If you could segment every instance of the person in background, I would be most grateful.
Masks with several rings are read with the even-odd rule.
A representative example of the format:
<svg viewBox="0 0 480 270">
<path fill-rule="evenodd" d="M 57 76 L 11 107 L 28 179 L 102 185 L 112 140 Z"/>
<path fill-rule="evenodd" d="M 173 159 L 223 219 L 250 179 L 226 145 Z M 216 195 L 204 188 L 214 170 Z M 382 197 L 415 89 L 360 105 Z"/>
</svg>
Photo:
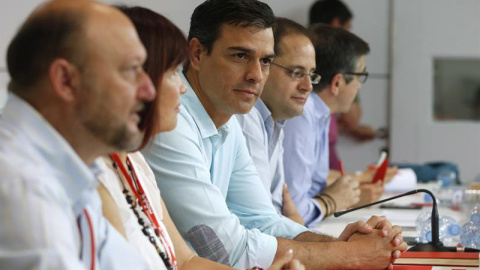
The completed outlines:
<svg viewBox="0 0 480 270">
<path fill-rule="evenodd" d="M 306 102 L 303 113 L 300 117 L 293 118 L 286 123 L 284 129 L 284 163 L 285 179 L 289 187 L 292 198 L 307 226 L 314 227 L 323 218 L 333 214 L 337 210 L 341 210 L 357 203 L 364 204 L 376 199 L 383 193 L 383 183 L 359 185 L 358 181 L 350 177 L 340 177 L 331 185 L 327 187 L 327 178 L 333 175 L 329 174 L 328 145 L 328 134 L 330 118 L 334 113 L 347 111 L 366 77 L 365 56 L 369 51 L 369 45 L 353 34 L 347 31 L 321 24 L 311 26 L 313 42 L 316 54 L 316 72 L 322 75 L 322 80 L 313 86 L 314 93 Z M 357 184 L 352 186 L 352 182 Z"/>
<path fill-rule="evenodd" d="M 340 129 L 360 141 L 371 140 L 377 137 L 377 132 L 367 125 L 361 125 L 360 122 L 362 111 L 358 95 L 354 98 L 354 102 L 348 111 L 343 113 L 332 113 L 328 136 L 329 142 L 329 169 L 340 170 L 338 153 L 336 147 L 338 132 L 338 125 L 340 125 Z M 349 31 L 352 26 L 353 14 L 346 4 L 339 0 L 319 0 L 312 5 L 309 12 L 309 25 L 317 23 L 323 23 Z"/>
<path fill-rule="evenodd" d="M 176 128 L 171 131 L 158 134 L 142 152 L 153 171 L 169 212 L 180 233 L 200 256 L 239 268 L 244 268 L 254 265 L 265 267 L 289 249 L 295 249 L 295 256 L 309 269 L 350 268 L 383 269 L 389 266 L 406 246 L 400 235 L 401 228 L 390 224 L 384 217 L 373 217 L 366 222 L 351 223 L 338 238 L 312 233 L 302 226 L 278 214 L 275 210 L 267 192 L 262 184 L 248 151 L 241 129 L 234 115 L 248 113 L 260 96 L 270 71 L 270 64 L 275 57 L 274 38 L 275 18 L 269 6 L 257 0 L 207 0 L 195 8 L 191 18 L 189 37 L 189 60 L 184 71 L 184 81 L 189 89 L 181 98 L 180 111 Z"/>
<path fill-rule="evenodd" d="M 148 269 L 142 258 L 108 222 L 102 215 L 100 198 L 96 190 L 97 182 L 95 175 L 100 173 L 95 158 L 113 151 L 122 151 L 137 146 L 142 137 L 138 125 L 144 105 L 156 96 L 152 83 L 141 67 L 146 57 L 145 51 L 130 20 L 116 9 L 93 1 L 63 1 L 57 0 L 44 3 L 34 10 L 8 45 L 7 64 L 10 77 L 9 87 L 10 95 L 0 121 L 0 221 L 0 269 Z"/>
<path fill-rule="evenodd" d="M 103 213 L 112 224 L 144 258 L 150 269 L 178 269 L 182 270 L 191 269 L 233 269 L 229 267 L 197 256 L 187 245 L 172 222 L 163 202 L 152 171 L 139 151 L 132 152 L 114 152 L 104 157 L 100 163 L 105 172 L 97 178 L 100 180 L 99 192 L 103 203 Z M 144 69 L 153 80 L 157 95 L 153 101 L 146 104 L 139 127 L 144 134 L 140 149 L 146 146 L 152 137 L 159 132 L 169 131 L 175 128 L 177 121 L 177 116 L 180 103 L 179 96 L 186 92 L 186 86 L 181 80 L 179 74 L 179 67 L 185 60 L 187 56 L 187 42 L 180 29 L 163 16 L 145 8 L 139 7 L 119 7 L 132 21 L 146 49 L 148 57 L 144 64 Z M 293 255 L 290 251 L 276 263 L 270 270 L 279 270 L 285 268 L 299 270 L 305 269 L 297 260 L 291 260 Z"/>
<path fill-rule="evenodd" d="M 271 64 L 271 69 L 260 98 L 249 113 L 236 115 L 239 123 L 245 136 L 248 149 L 261 179 L 266 189 L 271 196 L 272 202 L 277 212 L 301 224 L 305 224 L 310 227 L 317 224 L 325 215 L 325 206 L 321 205 L 310 199 L 305 200 L 299 199 L 297 195 L 294 202 L 291 197 L 285 182 L 284 166 L 283 127 L 288 119 L 301 115 L 305 104 L 313 88 L 311 84 L 318 84 L 321 78 L 315 71 L 315 51 L 307 29 L 294 21 L 284 18 L 276 18 L 277 28 L 274 35 L 276 58 Z M 345 180 L 337 180 L 333 185 L 326 188 L 325 192 L 349 206 L 359 202 L 358 182 Z M 319 211 L 316 217 L 305 222 L 302 216 L 296 208 L 295 203 L 300 207 L 305 208 L 308 201 L 312 201 Z M 290 175 L 289 183 L 295 182 L 296 175 Z M 285 162 L 290 162 L 289 153 L 285 152 Z M 298 194 L 296 189 L 294 195 Z"/>
</svg>

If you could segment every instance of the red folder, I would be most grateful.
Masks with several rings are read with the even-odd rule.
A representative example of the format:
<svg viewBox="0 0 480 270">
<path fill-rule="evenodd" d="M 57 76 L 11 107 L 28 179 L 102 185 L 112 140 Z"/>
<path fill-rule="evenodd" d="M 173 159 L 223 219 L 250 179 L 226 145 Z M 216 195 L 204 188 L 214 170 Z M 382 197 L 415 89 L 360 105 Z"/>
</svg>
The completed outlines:
<svg viewBox="0 0 480 270">
<path fill-rule="evenodd" d="M 388 158 L 385 158 L 385 159 L 381 165 L 377 168 L 372 180 L 372 183 L 377 183 L 375 182 L 380 181 L 384 182 L 384 181 L 389 163 L 389 162 Z"/>
<path fill-rule="evenodd" d="M 479 264 L 479 252 L 404 252 L 399 259 L 395 260 L 395 265 L 402 265 L 409 266 L 408 268 L 394 267 L 395 270 L 404 269 L 416 269 L 420 270 L 423 268 L 413 268 L 412 265 L 423 266 L 431 265 L 442 266 L 452 266 L 467 267 L 474 267 L 478 268 Z"/>
</svg>

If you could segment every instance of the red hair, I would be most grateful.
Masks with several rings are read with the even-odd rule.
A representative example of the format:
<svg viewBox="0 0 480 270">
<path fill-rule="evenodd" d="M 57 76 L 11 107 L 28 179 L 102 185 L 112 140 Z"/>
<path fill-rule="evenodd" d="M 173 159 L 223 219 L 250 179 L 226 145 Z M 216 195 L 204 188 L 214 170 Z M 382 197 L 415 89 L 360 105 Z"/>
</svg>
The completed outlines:
<svg viewBox="0 0 480 270">
<path fill-rule="evenodd" d="M 149 9 L 141 7 L 119 7 L 119 9 L 127 15 L 133 23 L 141 40 L 147 51 L 147 58 L 143 67 L 152 80 L 157 92 L 162 82 L 163 74 L 170 69 L 184 63 L 188 55 L 188 44 L 184 35 L 178 27 L 165 17 Z M 140 130 L 144 131 L 144 137 L 139 149 L 144 148 L 149 142 L 160 130 L 159 94 L 157 93 L 155 99 L 147 104 L 141 115 L 142 119 L 139 125 Z"/>
</svg>

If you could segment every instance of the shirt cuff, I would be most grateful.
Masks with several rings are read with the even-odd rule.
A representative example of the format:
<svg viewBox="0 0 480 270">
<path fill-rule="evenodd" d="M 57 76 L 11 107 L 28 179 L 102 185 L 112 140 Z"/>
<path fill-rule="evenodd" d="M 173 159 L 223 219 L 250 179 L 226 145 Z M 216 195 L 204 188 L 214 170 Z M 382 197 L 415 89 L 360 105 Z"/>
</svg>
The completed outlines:
<svg viewBox="0 0 480 270">
<path fill-rule="evenodd" d="M 324 213 L 321 211 L 321 207 L 319 203 L 313 198 L 311 198 L 313 205 L 314 203 L 314 207 L 313 211 L 308 214 L 308 218 L 305 219 L 305 226 L 309 228 L 313 228 L 314 227 L 324 218 Z"/>
<path fill-rule="evenodd" d="M 259 264 L 259 266 L 266 268 L 270 266 L 273 262 L 277 249 L 278 245 L 277 240 L 275 237 L 269 235 L 263 234 L 266 237 L 260 241 L 262 241 L 262 245 L 259 246 L 259 253 L 258 253 L 260 256 L 257 257 L 257 261 Z M 262 255 L 259 254 L 263 254 L 263 257 Z"/>
<path fill-rule="evenodd" d="M 276 252 L 278 244 L 277 245 L 277 240 L 274 236 L 268 235 L 259 231 L 258 229 L 253 229 L 248 232 L 256 235 L 250 238 L 246 247 L 246 250 L 244 250 L 242 255 L 237 262 L 232 265 L 234 268 L 241 269 L 246 269 L 250 267 L 258 266 L 264 268 L 269 267 L 273 262 Z"/>
</svg>

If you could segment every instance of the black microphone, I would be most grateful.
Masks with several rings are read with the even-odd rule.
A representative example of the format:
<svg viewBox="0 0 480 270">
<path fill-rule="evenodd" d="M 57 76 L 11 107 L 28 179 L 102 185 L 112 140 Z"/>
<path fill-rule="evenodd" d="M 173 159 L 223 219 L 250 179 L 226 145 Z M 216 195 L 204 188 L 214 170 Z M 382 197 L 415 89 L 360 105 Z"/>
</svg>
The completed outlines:
<svg viewBox="0 0 480 270">
<path fill-rule="evenodd" d="M 439 238 L 439 218 L 437 205 L 435 196 L 433 195 L 431 191 L 424 189 L 416 189 L 402 194 L 368 204 L 358 207 L 347 210 L 333 213 L 336 218 L 350 212 L 389 201 L 402 197 L 417 193 L 422 192 L 429 194 L 432 198 L 433 202 L 431 218 L 432 242 L 424 244 L 419 244 L 414 246 L 409 249 L 409 251 L 424 251 L 433 252 L 431 251 L 440 252 L 456 252 L 458 248 L 454 247 L 445 247 Z M 461 251 L 468 252 L 477 252 L 480 250 L 468 248 Z"/>
</svg>

